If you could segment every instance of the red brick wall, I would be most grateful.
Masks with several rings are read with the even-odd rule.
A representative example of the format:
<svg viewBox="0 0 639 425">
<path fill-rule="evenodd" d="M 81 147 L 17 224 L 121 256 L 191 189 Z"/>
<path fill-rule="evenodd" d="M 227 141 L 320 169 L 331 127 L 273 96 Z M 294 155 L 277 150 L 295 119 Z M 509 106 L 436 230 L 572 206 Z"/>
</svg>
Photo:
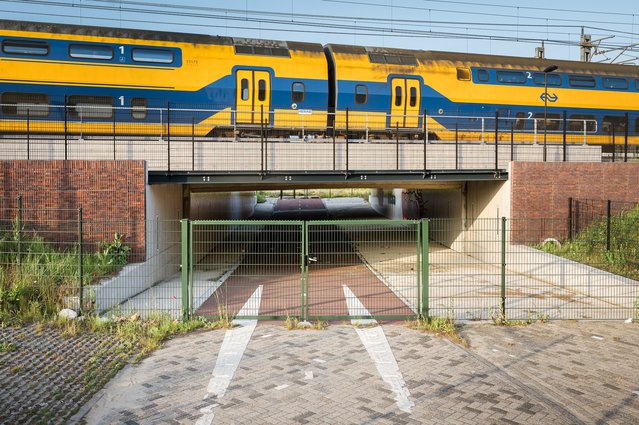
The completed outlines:
<svg viewBox="0 0 639 425">
<path fill-rule="evenodd" d="M 596 199 L 629 202 L 639 202 L 639 163 L 549 163 L 513 162 L 510 175 L 511 185 L 511 211 L 513 240 L 520 242 L 535 243 L 551 237 L 561 240 L 568 235 L 568 208 L 569 198 L 580 199 Z"/>
<path fill-rule="evenodd" d="M 82 207 L 84 224 L 83 235 L 87 250 L 94 250 L 100 241 L 113 240 L 115 231 L 125 236 L 125 243 L 131 247 L 137 259 L 145 253 L 145 191 L 146 177 L 144 161 L 30 161 L 16 160 L 12 161 L 0 161 L 0 222 L 4 228 L 16 218 L 17 196 L 22 195 L 23 221 L 26 230 L 37 232 L 47 240 L 62 245 L 73 245 L 77 240 L 77 208 Z"/>
</svg>

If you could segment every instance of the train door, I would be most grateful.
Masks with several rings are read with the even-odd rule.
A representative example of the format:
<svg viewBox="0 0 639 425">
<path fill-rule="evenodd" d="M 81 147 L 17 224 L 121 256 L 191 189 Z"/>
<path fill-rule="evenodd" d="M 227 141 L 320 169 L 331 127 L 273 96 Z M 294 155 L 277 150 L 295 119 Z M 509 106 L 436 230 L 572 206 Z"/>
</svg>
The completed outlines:
<svg viewBox="0 0 639 425">
<path fill-rule="evenodd" d="M 260 119 L 261 109 L 263 106 L 265 124 L 269 124 L 269 113 L 271 93 L 270 74 L 268 71 L 245 70 L 236 70 L 236 122 L 239 124 L 260 124 Z"/>
<path fill-rule="evenodd" d="M 419 80 L 411 78 L 391 78 L 391 116 L 389 126 L 394 127 L 397 125 L 404 128 L 415 128 L 419 126 L 421 95 L 421 86 Z"/>
</svg>

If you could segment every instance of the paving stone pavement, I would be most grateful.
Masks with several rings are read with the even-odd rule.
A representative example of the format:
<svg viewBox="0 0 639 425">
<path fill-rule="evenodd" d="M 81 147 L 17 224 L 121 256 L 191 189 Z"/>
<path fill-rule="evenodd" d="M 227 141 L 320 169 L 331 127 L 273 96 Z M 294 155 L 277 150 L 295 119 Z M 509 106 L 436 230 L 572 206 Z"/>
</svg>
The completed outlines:
<svg viewBox="0 0 639 425">
<path fill-rule="evenodd" d="M 281 323 L 259 323 L 225 395 L 217 400 L 203 400 L 225 331 L 200 332 L 172 340 L 165 347 L 137 365 L 128 366 L 82 409 L 83 423 L 155 424 L 194 423 L 202 416 L 200 410 L 215 403 L 213 423 L 254 424 L 412 424 L 463 424 L 494 423 L 499 424 L 600 423 L 637 424 L 639 420 L 639 381 L 639 325 L 619 322 L 555 322 L 522 327 L 497 327 L 490 324 L 472 324 L 465 326 L 462 332 L 471 342 L 470 348 L 393 323 L 382 324 L 415 406 L 410 413 L 400 411 L 390 389 L 380 376 L 352 325 L 332 324 L 325 330 L 286 330 Z"/>
</svg>

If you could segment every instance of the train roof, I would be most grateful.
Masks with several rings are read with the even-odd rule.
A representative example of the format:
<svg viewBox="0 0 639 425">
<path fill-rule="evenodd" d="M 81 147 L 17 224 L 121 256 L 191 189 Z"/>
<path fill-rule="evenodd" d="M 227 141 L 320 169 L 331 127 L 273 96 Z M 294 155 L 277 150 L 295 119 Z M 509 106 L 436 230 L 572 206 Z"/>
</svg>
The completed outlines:
<svg viewBox="0 0 639 425">
<path fill-rule="evenodd" d="M 634 77 L 639 77 L 639 68 L 631 65 L 611 64 L 561 60 L 531 58 L 508 56 L 435 51 L 413 50 L 393 48 L 354 46 L 350 45 L 330 44 L 325 46 L 335 53 L 342 54 L 362 55 L 373 54 L 386 54 L 402 56 L 411 56 L 423 63 L 434 61 L 447 61 L 467 66 L 505 67 L 518 68 L 537 68 L 541 70 L 550 65 L 557 65 L 560 72 L 569 73 L 594 73 L 620 75 Z"/>
<path fill-rule="evenodd" d="M 267 47 L 282 47 L 294 50 L 323 52 L 323 46 L 318 43 L 237 38 L 199 34 L 145 30 L 64 24 L 5 20 L 0 20 L 0 29 L 15 31 L 37 32 L 86 36 L 118 38 L 123 38 L 152 41 L 217 45 L 247 45 Z"/>
</svg>

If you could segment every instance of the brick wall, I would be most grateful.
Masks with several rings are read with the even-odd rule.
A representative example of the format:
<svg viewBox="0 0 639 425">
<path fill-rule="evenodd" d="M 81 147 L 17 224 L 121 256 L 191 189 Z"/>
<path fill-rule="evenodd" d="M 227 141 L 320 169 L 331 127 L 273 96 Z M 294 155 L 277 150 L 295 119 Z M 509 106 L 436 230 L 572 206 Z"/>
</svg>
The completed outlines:
<svg viewBox="0 0 639 425">
<path fill-rule="evenodd" d="M 73 246 L 77 240 L 77 227 L 78 207 L 82 207 L 84 224 L 83 235 L 87 250 L 95 250 L 99 242 L 112 240 L 116 232 L 124 235 L 126 244 L 133 249 L 134 257 L 138 259 L 145 254 L 145 161 L 26 161 L 16 160 L 12 161 L 0 161 L 0 222 L 4 228 L 15 219 L 17 210 L 17 196 L 22 196 L 22 214 L 25 230 L 36 232 L 48 241 L 61 245 Z"/>
<path fill-rule="evenodd" d="M 511 184 L 511 240 L 522 243 L 536 243 L 548 238 L 565 239 L 568 232 L 568 208 L 569 198 L 582 199 L 595 199 L 631 202 L 639 202 L 639 163 L 549 163 L 513 162 L 510 176 Z"/>
</svg>

